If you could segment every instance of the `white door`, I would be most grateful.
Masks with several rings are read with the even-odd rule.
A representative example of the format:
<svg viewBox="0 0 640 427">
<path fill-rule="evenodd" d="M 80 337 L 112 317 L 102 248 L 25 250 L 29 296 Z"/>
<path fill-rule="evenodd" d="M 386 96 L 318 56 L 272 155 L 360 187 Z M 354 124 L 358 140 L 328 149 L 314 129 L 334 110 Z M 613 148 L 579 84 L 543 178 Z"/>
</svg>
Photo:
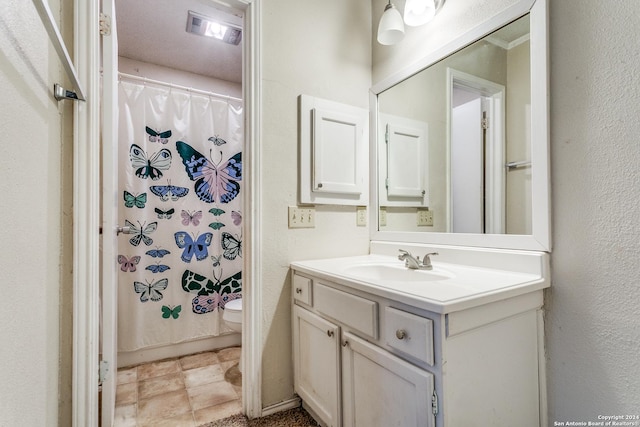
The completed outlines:
<svg viewBox="0 0 640 427">
<path fill-rule="evenodd" d="M 102 36 L 102 60 L 103 78 L 101 135 L 102 139 L 102 215 L 101 294 L 101 365 L 108 365 L 108 370 L 102 379 L 102 402 L 101 425 L 110 427 L 113 425 L 117 379 L 117 244 L 116 238 L 117 216 L 117 174 L 112 172 L 118 170 L 117 153 L 118 116 L 117 111 L 117 43 L 114 0 L 102 0 L 102 12 L 111 20 L 110 31 Z"/>
<path fill-rule="evenodd" d="M 402 360 L 388 352 L 365 341 L 345 331 L 342 355 L 343 415 L 343 427 L 435 427 L 435 418 L 432 408 L 432 398 L 434 390 L 434 378 L 432 374 Z"/>
<path fill-rule="evenodd" d="M 338 342 L 339 336 L 339 327 L 294 304 L 293 313 L 293 327 L 294 387 L 296 392 L 328 427 L 340 427 L 339 348 Z"/>
<path fill-rule="evenodd" d="M 482 128 L 482 98 L 478 96 L 473 100 L 452 108 L 451 117 L 451 183 L 452 205 L 452 231 L 458 233 L 484 233 L 484 199 L 485 195 L 484 166 L 484 152 Z"/>
</svg>

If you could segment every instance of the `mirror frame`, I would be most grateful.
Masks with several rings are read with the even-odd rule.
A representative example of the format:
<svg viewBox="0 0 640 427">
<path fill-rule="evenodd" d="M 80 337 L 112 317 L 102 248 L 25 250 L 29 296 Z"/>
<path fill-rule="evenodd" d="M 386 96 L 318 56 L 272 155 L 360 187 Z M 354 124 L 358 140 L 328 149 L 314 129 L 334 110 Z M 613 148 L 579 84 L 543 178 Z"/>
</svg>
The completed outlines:
<svg viewBox="0 0 640 427">
<path fill-rule="evenodd" d="M 507 9 L 482 23 L 406 68 L 395 73 L 372 86 L 370 93 L 370 177 L 371 199 L 370 220 L 372 241 L 386 241 L 510 249 L 544 251 L 551 252 L 551 237 L 549 129 L 548 24 L 548 6 L 546 0 L 519 0 Z M 528 235 L 421 232 L 379 231 L 378 162 L 377 148 L 378 140 L 378 94 L 390 88 L 439 61 L 523 16 L 530 13 L 531 85 L 531 165 L 532 223 L 532 234 Z"/>
</svg>

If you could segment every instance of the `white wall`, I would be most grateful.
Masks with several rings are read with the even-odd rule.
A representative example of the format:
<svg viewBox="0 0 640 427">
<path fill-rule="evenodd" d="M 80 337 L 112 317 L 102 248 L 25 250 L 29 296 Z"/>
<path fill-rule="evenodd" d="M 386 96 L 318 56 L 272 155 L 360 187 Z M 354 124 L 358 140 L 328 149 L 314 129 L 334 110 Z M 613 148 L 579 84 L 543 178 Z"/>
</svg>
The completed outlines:
<svg viewBox="0 0 640 427">
<path fill-rule="evenodd" d="M 262 257 L 263 334 L 264 344 L 263 371 L 263 406 L 268 406 L 293 397 L 293 387 L 291 349 L 291 303 L 289 263 L 294 260 L 363 254 L 368 253 L 368 227 L 356 227 L 355 207 L 316 207 L 316 229 L 287 229 L 287 206 L 296 205 L 298 198 L 298 95 L 305 94 L 368 109 L 368 91 L 371 84 L 371 12 L 369 0 L 327 0 L 323 1 L 271 0 L 262 2 L 262 58 L 263 64 L 262 89 L 263 105 L 262 173 L 261 178 L 263 205 L 261 215 L 263 230 L 261 249 Z"/>
<path fill-rule="evenodd" d="M 0 91 L 2 95 L 0 106 L 0 133 L 2 140 L 0 147 L 0 191 L 2 198 L 0 240 L 4 243 L 0 249 L 0 298 L 3 307 L 1 333 L 3 343 L 0 353 L 0 426 L 17 426 L 70 425 L 71 397 L 71 344 L 72 280 L 71 276 L 72 208 L 72 105 L 70 100 L 58 104 L 51 94 L 54 82 L 66 83 L 57 58 L 31 1 L 5 0 L 0 3 Z M 72 47 L 72 5 L 66 0 L 61 14 L 60 1 L 48 1 L 68 43 Z"/>
<path fill-rule="evenodd" d="M 546 300 L 547 315 L 546 319 L 550 420 L 591 419 L 600 414 L 638 414 L 640 410 L 640 207 L 640 57 L 638 53 L 638 23 L 640 19 L 640 3 L 635 0 L 620 0 L 613 4 L 596 1 L 564 0 L 550 1 L 551 81 L 551 142 L 553 223 L 552 286 Z"/>
<path fill-rule="evenodd" d="M 123 73 L 183 86 L 195 89 L 213 92 L 219 94 L 238 98 L 242 98 L 242 85 L 238 83 L 226 81 L 167 67 L 135 60 L 124 57 L 119 57 L 118 70 Z"/>
<path fill-rule="evenodd" d="M 547 365 L 550 426 L 556 421 L 597 421 L 597 415 L 638 414 L 640 406 L 640 318 L 640 260 L 640 146 L 638 142 L 640 109 L 640 85 L 637 24 L 640 20 L 640 4 L 635 0 L 620 0 L 613 5 L 605 2 L 572 0 L 550 1 L 551 135 L 553 245 L 552 260 L 552 287 L 545 293 Z M 448 0 L 434 22 L 423 28 L 409 30 L 404 41 L 397 47 L 374 46 L 374 82 L 384 78 L 397 66 L 406 66 L 433 49 L 444 39 L 461 33 L 473 22 L 491 15 L 514 1 L 492 0 L 476 1 Z M 373 0 L 374 23 L 378 21 L 386 2 Z"/>
</svg>

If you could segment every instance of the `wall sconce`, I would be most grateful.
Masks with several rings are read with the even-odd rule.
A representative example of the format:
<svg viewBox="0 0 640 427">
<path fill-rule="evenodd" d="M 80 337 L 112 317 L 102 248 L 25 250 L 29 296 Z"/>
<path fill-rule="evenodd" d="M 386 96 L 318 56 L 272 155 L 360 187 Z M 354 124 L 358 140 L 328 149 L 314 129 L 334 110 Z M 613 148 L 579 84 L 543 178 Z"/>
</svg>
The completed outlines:
<svg viewBox="0 0 640 427">
<path fill-rule="evenodd" d="M 383 45 L 392 45 L 401 41 L 404 36 L 404 25 L 413 26 L 418 26 L 423 25 L 430 21 L 444 4 L 445 0 L 406 0 L 404 7 L 404 17 L 402 17 L 399 10 L 389 1 L 379 22 L 377 37 L 378 42 Z"/>
<path fill-rule="evenodd" d="M 404 24 L 403 19 L 399 12 L 393 4 L 390 1 L 386 6 L 383 14 L 380 20 L 377 35 L 377 39 L 380 44 L 387 45 L 391 45 L 401 41 L 404 36 Z"/>
</svg>

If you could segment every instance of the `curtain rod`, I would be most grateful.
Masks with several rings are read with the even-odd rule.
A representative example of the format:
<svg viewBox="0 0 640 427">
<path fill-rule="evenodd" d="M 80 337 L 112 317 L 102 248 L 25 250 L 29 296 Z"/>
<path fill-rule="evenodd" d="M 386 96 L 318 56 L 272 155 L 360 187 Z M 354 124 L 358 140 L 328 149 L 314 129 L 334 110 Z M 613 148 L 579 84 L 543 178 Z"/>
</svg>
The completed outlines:
<svg viewBox="0 0 640 427">
<path fill-rule="evenodd" d="M 155 84 L 172 88 L 179 89 L 198 94 L 208 96 L 216 97 L 225 99 L 229 101 L 236 101 L 242 103 L 243 101 L 241 98 L 233 97 L 226 95 L 219 94 L 214 92 L 202 90 L 157 80 L 155 80 L 144 77 L 119 72 L 119 78 L 125 78 L 125 79 L 141 81 L 145 83 Z"/>
</svg>

